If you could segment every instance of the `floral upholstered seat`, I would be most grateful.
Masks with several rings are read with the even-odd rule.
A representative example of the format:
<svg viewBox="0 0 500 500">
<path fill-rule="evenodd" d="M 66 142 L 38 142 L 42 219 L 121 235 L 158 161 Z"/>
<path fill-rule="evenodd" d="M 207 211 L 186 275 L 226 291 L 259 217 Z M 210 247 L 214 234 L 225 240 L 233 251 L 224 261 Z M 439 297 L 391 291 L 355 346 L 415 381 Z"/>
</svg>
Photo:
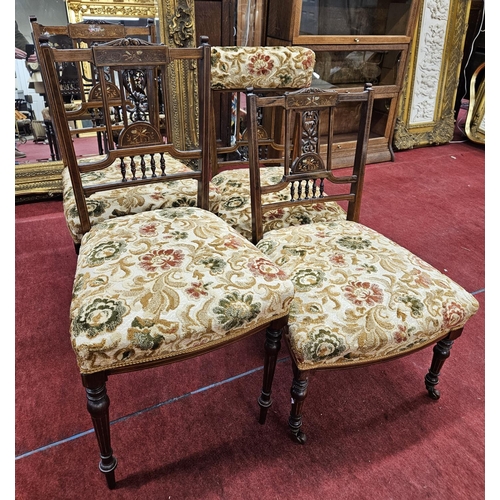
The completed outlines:
<svg viewBox="0 0 500 500">
<path fill-rule="evenodd" d="M 294 293 L 293 286 L 283 271 L 214 214 L 194 206 L 159 210 L 113 219 L 97 224 L 83 237 L 76 271 L 71 309 L 71 337 L 81 373 L 90 373 L 164 359 L 192 355 L 210 345 L 222 344 L 265 326 L 271 320 L 285 316 Z"/>
<path fill-rule="evenodd" d="M 252 239 L 252 223 L 251 200 L 249 170 L 245 168 L 222 171 L 212 178 L 211 185 L 216 188 L 219 198 L 214 196 L 211 211 L 215 212 L 241 234 L 250 240 Z M 338 203 L 334 202 L 321 203 L 319 200 L 312 208 L 299 206 L 285 207 L 268 212 L 264 215 L 263 226 L 264 232 L 274 229 L 296 225 L 308 224 L 312 222 L 325 222 L 333 220 L 346 218 L 346 213 Z M 283 167 L 261 167 L 261 181 L 263 185 L 269 185 L 276 184 L 281 180 Z M 265 202 L 270 203 L 288 198 L 288 189 L 284 188 L 281 192 L 275 192 L 264 195 Z M 218 210 L 214 204 L 218 202 Z"/>
<path fill-rule="evenodd" d="M 449 278 L 404 248 L 371 229 L 353 221 L 337 221 L 329 223 L 317 223 L 298 228 L 279 229 L 267 232 L 256 246 L 291 276 L 296 292 L 290 311 L 288 337 L 293 356 L 300 370 L 359 365 L 391 358 L 436 342 L 450 331 L 461 329 L 478 308 L 478 302 L 473 296 Z"/>
<path fill-rule="evenodd" d="M 260 250 L 290 276 L 296 290 L 290 308 L 288 327 L 284 334 L 291 354 L 293 373 L 289 426 L 295 440 L 303 444 L 306 438 L 302 430 L 302 414 L 309 381 L 309 374 L 320 370 L 359 367 L 396 358 L 434 344 L 431 366 L 425 377 L 425 385 L 430 397 L 437 399 L 441 396 L 436 388 L 441 369 L 453 343 L 462 333 L 465 324 L 478 310 L 479 303 L 469 292 L 409 251 L 372 229 L 359 223 L 360 205 L 373 100 L 371 86 L 367 85 L 363 91 L 342 92 L 307 89 L 287 94 L 280 99 L 249 94 L 249 150 L 253 225 L 252 239 Z M 285 143 L 285 162 L 282 172 L 282 182 L 276 186 L 266 185 L 260 178 L 258 125 L 255 116 L 257 107 L 267 111 L 276 107 L 284 110 L 286 134 L 291 139 Z M 326 160 L 320 155 L 321 137 L 319 130 L 332 130 L 336 110 L 346 101 L 358 107 L 359 117 L 356 151 L 352 175 L 340 177 L 333 174 L 330 163 L 332 143 L 332 134 L 326 142 Z M 277 209 L 298 206 L 313 211 L 317 201 L 347 200 L 347 220 L 336 220 L 265 230 L 266 217 Z M 294 184 L 301 184 L 301 191 L 291 188 L 289 197 L 269 203 L 268 196 Z M 317 187 L 328 180 L 340 191 L 327 193 Z M 267 409 L 262 405 L 260 422 L 265 422 Z"/>
<path fill-rule="evenodd" d="M 99 191 L 89 196 L 86 201 L 88 207 L 91 225 L 116 217 L 169 207 L 188 206 L 196 206 L 197 182 L 192 179 L 187 179 L 139 186 L 125 186 L 118 189 Z M 83 233 L 81 226 L 68 167 L 65 167 L 62 172 L 63 198 L 63 207 L 67 225 L 75 245 L 79 245 Z M 121 160 L 117 158 L 116 163 L 101 170 L 81 174 L 83 186 L 98 184 L 107 184 L 111 182 L 122 182 Z M 176 159 L 164 154 L 166 171 L 170 173 L 191 170 L 188 166 Z M 212 210 L 218 210 L 220 197 L 216 189 L 212 187 L 209 194 Z M 150 176 L 151 170 L 151 159 L 148 155 L 144 157 L 146 172 Z M 156 166 L 160 165 L 160 155 L 154 155 Z M 130 172 L 130 158 L 125 160 L 127 172 Z M 92 161 L 87 157 L 86 162 Z"/>
</svg>

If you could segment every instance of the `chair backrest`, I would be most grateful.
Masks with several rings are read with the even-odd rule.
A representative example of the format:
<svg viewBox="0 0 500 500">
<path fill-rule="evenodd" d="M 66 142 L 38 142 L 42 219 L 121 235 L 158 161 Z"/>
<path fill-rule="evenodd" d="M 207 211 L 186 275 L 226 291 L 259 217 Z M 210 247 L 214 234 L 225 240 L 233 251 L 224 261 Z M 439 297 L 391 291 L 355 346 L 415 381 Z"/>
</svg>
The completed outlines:
<svg viewBox="0 0 500 500">
<path fill-rule="evenodd" d="M 51 114 L 64 162 L 68 166 L 82 229 L 85 234 L 90 228 L 88 207 L 85 198 L 96 192 L 138 185 L 164 182 L 168 191 L 168 181 L 192 178 L 198 181 L 197 206 L 208 210 L 208 177 L 209 173 L 208 140 L 208 115 L 205 111 L 210 104 L 210 49 L 205 36 L 198 48 L 171 48 L 132 38 L 123 38 L 88 48 L 60 49 L 51 47 L 46 37 L 40 39 L 40 55 L 46 70 L 46 86 Z M 172 125 L 168 100 L 171 94 L 168 87 L 167 72 L 175 61 L 182 61 L 196 72 L 199 86 L 199 148 L 187 151 L 180 151 L 173 145 L 170 132 Z M 67 109 L 60 88 L 60 73 L 64 62 L 70 62 L 77 66 L 91 65 L 96 71 L 96 82 L 75 109 Z M 107 152 L 91 161 L 78 161 L 69 123 L 91 117 L 91 126 L 87 130 L 102 132 L 107 142 Z M 91 172 L 98 172 L 114 164 L 121 173 L 121 181 L 100 182 L 92 185 L 82 184 L 81 174 Z M 179 160 L 192 168 L 170 174 L 164 165 L 172 158 Z"/>
<path fill-rule="evenodd" d="M 299 46 L 258 46 L 254 47 L 214 46 L 211 49 L 211 74 L 212 102 L 215 107 L 219 101 L 222 112 L 227 112 L 231 117 L 231 130 L 226 135 L 230 139 L 218 143 L 215 134 L 217 128 L 215 114 L 212 114 L 213 125 L 211 129 L 212 135 L 212 154 L 215 174 L 223 167 L 229 167 L 247 160 L 246 150 L 247 146 L 245 118 L 246 114 L 245 91 L 250 87 L 260 94 L 274 95 L 311 86 L 315 61 L 315 54 L 311 49 Z M 280 134 L 281 126 L 280 117 L 273 114 L 266 116 L 259 112 L 260 137 L 261 145 L 266 145 L 276 151 L 282 151 Z M 224 95 L 229 96 L 230 106 L 224 107 Z M 270 156 L 281 156 L 281 152 L 272 154 Z"/>
<path fill-rule="evenodd" d="M 48 37 L 48 43 L 54 47 L 61 48 L 84 48 L 121 38 L 139 38 L 153 43 L 157 42 L 156 26 L 153 19 L 147 19 L 147 26 L 126 26 L 102 20 L 86 20 L 79 23 L 72 23 L 65 25 L 50 26 L 38 23 L 36 16 L 31 16 L 30 20 L 36 53 L 40 53 L 39 37 Z M 92 86 L 95 82 L 95 75 L 89 67 L 79 68 L 68 62 L 61 73 L 61 91 L 66 98 L 67 102 L 73 99 L 81 99 L 85 93 L 84 89 Z M 44 72 L 42 67 L 42 77 Z"/>
<path fill-rule="evenodd" d="M 252 219 L 252 239 L 255 244 L 263 237 L 263 213 L 273 211 L 278 214 L 281 208 L 300 205 L 309 206 L 314 210 L 314 204 L 332 201 L 347 201 L 347 219 L 358 221 L 359 215 L 370 125 L 373 105 L 373 92 L 370 84 L 366 84 L 364 91 L 338 91 L 309 88 L 287 93 L 282 96 L 259 96 L 252 92 L 247 94 L 249 155 L 251 187 Z M 263 110 L 278 109 L 284 112 L 284 146 L 283 175 L 281 181 L 276 184 L 263 186 L 260 181 L 259 126 L 256 113 L 259 108 Z M 359 119 L 354 166 L 350 175 L 337 176 L 332 173 L 332 149 L 335 133 L 335 114 L 340 107 L 358 105 L 357 115 Z M 283 191 L 286 187 L 288 195 L 281 200 L 268 204 L 262 204 L 262 194 Z M 322 151 L 322 145 L 326 146 L 326 153 Z"/>
</svg>

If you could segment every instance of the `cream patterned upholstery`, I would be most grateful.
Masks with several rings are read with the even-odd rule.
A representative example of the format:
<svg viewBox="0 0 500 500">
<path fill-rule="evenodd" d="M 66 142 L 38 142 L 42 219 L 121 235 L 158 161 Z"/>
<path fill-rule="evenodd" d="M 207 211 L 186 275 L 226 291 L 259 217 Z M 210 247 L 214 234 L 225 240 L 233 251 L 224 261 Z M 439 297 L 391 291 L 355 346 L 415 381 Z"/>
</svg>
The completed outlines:
<svg viewBox="0 0 500 500">
<path fill-rule="evenodd" d="M 76 271 L 71 309 L 71 337 L 81 373 L 89 373 L 194 353 L 209 344 L 225 343 L 288 313 L 288 308 L 294 293 L 293 285 L 282 270 L 212 213 L 196 208 L 183 207 L 145 212 L 133 216 L 110 219 L 94 226 L 83 238 Z"/>
<path fill-rule="evenodd" d="M 252 221 L 250 184 L 248 168 L 223 171 L 212 178 L 211 184 L 217 189 L 220 199 L 214 198 L 214 203 L 210 210 L 216 213 L 241 234 L 250 240 L 252 239 Z M 346 212 L 336 202 L 318 203 L 311 207 L 304 207 L 300 206 L 286 207 L 266 213 L 263 223 L 264 232 L 274 229 L 295 225 L 308 224 L 312 222 L 325 222 L 338 219 L 346 219 Z M 263 167 L 261 171 L 261 181 L 263 185 L 270 185 L 278 183 L 281 179 L 283 172 L 283 167 Z M 263 197 L 266 203 L 287 199 L 289 196 L 287 188 L 280 192 L 267 194 Z M 215 202 L 219 205 L 217 212 Z"/>
<path fill-rule="evenodd" d="M 291 277 L 296 293 L 290 309 L 288 340 L 298 367 L 302 370 L 339 366 L 356 365 L 397 356 L 436 342 L 450 331 L 462 328 L 479 307 L 475 298 L 452 280 L 407 250 L 373 230 L 353 221 L 337 221 L 326 224 L 316 224 L 267 232 L 256 246 Z"/>
<path fill-rule="evenodd" d="M 90 217 L 91 225 L 120 216 L 168 207 L 196 206 L 197 182 L 192 179 L 187 179 L 160 183 L 143 185 L 96 192 L 86 199 Z M 82 237 L 82 232 L 69 171 L 67 167 L 62 170 L 63 200 L 63 207 L 68 228 L 75 244 L 79 244 Z M 121 182 L 122 178 L 120 167 L 120 158 L 115 164 L 98 171 L 89 172 L 81 175 L 83 185 L 106 184 L 112 181 Z M 165 168 L 168 173 L 191 170 L 190 168 L 180 161 L 165 154 Z M 219 206 L 220 196 L 214 186 L 210 190 L 210 203 L 212 210 L 217 211 Z M 145 155 L 146 169 L 149 176 L 150 170 L 150 157 Z M 130 159 L 126 159 L 127 167 L 127 172 L 130 172 Z M 160 155 L 156 154 L 155 159 L 157 166 L 160 161 Z M 89 157 L 85 161 L 90 162 Z"/>
<path fill-rule="evenodd" d="M 211 84 L 213 89 L 238 89 L 243 90 L 250 86 L 256 89 L 299 88 L 311 86 L 315 61 L 315 53 L 310 49 L 298 46 L 270 46 L 242 47 L 238 46 L 232 47 L 212 46 L 211 51 Z"/>
</svg>

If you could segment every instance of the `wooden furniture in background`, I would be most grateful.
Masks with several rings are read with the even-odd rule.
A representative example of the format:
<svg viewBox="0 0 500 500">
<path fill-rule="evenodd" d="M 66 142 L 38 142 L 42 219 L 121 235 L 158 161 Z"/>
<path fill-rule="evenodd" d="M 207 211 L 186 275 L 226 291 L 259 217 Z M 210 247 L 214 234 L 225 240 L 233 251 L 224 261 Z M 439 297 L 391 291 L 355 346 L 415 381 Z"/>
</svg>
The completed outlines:
<svg viewBox="0 0 500 500">
<path fill-rule="evenodd" d="M 313 49 L 316 54 L 315 70 L 318 76 L 312 87 L 340 89 L 360 91 L 365 83 L 372 83 L 375 99 L 368 149 L 368 162 L 373 163 L 393 160 L 392 140 L 400 93 L 403 85 L 408 54 L 422 0 L 384 0 L 353 2 L 334 0 L 269 0 L 266 21 L 266 45 L 302 45 Z M 353 111 L 346 109 L 337 119 L 336 126 L 342 133 L 336 140 L 333 151 L 334 168 L 351 166 L 354 158 L 356 130 L 353 126 Z"/>
</svg>

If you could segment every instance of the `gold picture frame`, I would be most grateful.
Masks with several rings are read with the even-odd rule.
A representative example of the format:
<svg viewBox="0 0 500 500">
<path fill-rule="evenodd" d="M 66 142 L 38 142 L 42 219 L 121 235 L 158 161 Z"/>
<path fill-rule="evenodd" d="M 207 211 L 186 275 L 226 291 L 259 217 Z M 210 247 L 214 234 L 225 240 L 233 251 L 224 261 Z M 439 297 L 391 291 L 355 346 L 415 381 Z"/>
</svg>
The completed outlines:
<svg viewBox="0 0 500 500">
<path fill-rule="evenodd" d="M 470 88 L 470 97 L 465 129 L 467 137 L 473 142 L 481 144 L 485 144 L 485 80 L 484 75 L 482 80 L 478 80 L 478 76 L 485 70 L 485 63 L 481 63 L 474 72 L 471 79 Z"/>
<path fill-rule="evenodd" d="M 471 0 L 451 0 L 444 2 L 437 0 L 424 0 L 422 6 L 411 47 L 409 64 L 400 100 L 393 138 L 393 145 L 396 150 L 405 150 L 421 146 L 445 144 L 452 140 L 455 126 L 454 108 L 471 4 Z"/>
</svg>

